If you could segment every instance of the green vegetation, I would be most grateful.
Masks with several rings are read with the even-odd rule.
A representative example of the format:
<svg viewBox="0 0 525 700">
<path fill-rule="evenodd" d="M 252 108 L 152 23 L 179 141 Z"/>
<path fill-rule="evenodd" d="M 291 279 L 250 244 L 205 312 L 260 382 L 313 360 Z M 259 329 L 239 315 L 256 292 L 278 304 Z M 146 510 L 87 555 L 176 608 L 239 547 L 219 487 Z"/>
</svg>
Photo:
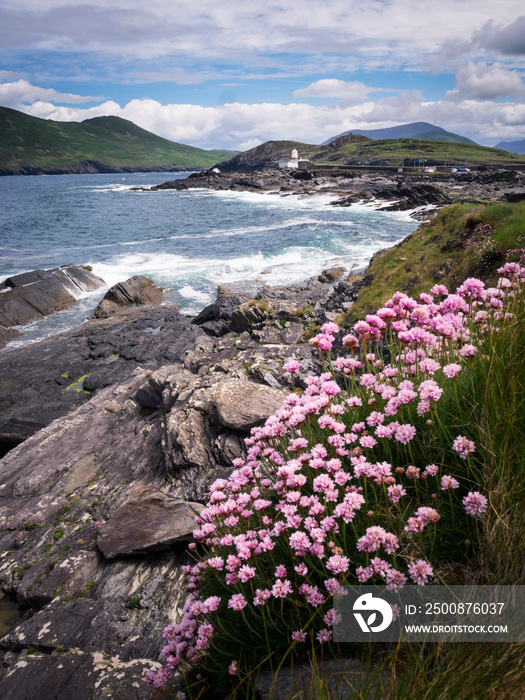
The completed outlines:
<svg viewBox="0 0 525 700">
<path fill-rule="evenodd" d="M 110 168 L 147 169 L 160 170 L 206 168 L 212 167 L 216 162 L 233 154 L 226 151 L 207 151 L 167 140 L 142 129 L 131 122 L 114 116 L 98 117 L 80 122 L 59 122 L 33 117 L 9 108 L 0 107 L 0 172 L 7 174 L 18 174 L 27 169 L 78 171 L 82 162 L 89 161 L 96 162 Z"/>
<path fill-rule="evenodd" d="M 432 221 L 423 223 L 417 230 L 398 245 L 380 252 L 372 260 L 366 272 L 366 277 L 370 284 L 360 291 L 358 300 L 350 310 L 348 320 L 357 321 L 367 313 L 372 313 L 397 291 L 405 291 L 416 297 L 437 282 L 442 282 L 452 290 L 469 277 L 479 277 L 492 284 L 497 280 L 497 269 L 505 260 L 509 252 L 523 247 L 525 239 L 525 202 L 513 203 L 499 203 L 486 206 L 466 205 L 456 205 L 442 209 Z"/>
<path fill-rule="evenodd" d="M 261 167 L 274 167 L 279 160 L 289 158 L 292 149 L 296 148 L 301 158 L 309 159 L 312 163 L 314 173 L 316 166 L 359 166 L 368 165 L 397 167 L 402 166 L 419 168 L 419 160 L 427 159 L 424 165 L 459 166 L 506 166 L 525 162 L 523 156 L 492 148 L 477 145 L 473 143 L 447 142 L 412 138 L 373 140 L 362 137 L 342 137 L 328 145 L 320 146 L 292 141 L 270 141 L 235 156 L 226 163 L 219 163 L 220 170 L 232 170 L 241 169 L 247 165 Z"/>
</svg>

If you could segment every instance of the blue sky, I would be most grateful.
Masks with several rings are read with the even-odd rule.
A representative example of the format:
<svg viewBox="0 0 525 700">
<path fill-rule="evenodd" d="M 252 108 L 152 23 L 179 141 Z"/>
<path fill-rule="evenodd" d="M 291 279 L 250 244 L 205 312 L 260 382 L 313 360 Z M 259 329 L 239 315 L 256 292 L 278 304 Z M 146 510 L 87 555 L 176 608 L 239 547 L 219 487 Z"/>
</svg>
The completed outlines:
<svg viewBox="0 0 525 700">
<path fill-rule="evenodd" d="M 317 144 L 346 130 L 380 128 L 416 121 L 426 121 L 492 146 L 499 141 L 525 138 L 525 8 L 522 0 L 403 0 L 265 0 L 125 0 L 0 0 L 0 104 L 44 118 L 70 122 L 107 114 L 118 115 L 168 139 L 201 147 L 244 150 L 270 139 L 292 139 Z"/>
</svg>

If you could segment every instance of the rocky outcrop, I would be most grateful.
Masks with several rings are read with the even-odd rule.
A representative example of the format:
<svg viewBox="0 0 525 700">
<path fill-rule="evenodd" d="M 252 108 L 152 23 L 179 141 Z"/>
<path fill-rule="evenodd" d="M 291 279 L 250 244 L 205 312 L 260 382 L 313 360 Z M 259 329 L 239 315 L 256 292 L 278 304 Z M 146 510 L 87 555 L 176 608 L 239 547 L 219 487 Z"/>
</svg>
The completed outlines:
<svg viewBox="0 0 525 700">
<path fill-rule="evenodd" d="M 184 361 L 185 352 L 210 343 L 208 337 L 173 307 L 155 307 L 146 311 L 138 309 L 122 310 L 117 317 L 90 321 L 76 329 L 0 356 L 0 444 L 9 447 L 19 443 L 52 421 L 89 400 L 93 393 L 114 383 L 124 383 L 132 380 L 134 371 L 138 366 L 154 370 L 166 364 Z"/>
<path fill-rule="evenodd" d="M 36 319 L 67 308 L 75 304 L 78 297 L 83 293 L 93 291 L 105 286 L 105 281 L 93 274 L 90 268 L 72 265 L 67 265 L 62 267 L 48 270 L 38 270 L 9 277 L 0 286 L 0 347 L 4 346 L 13 336 L 11 327 L 26 324 Z"/>
<path fill-rule="evenodd" d="M 210 171 L 195 174 L 184 180 L 171 181 L 155 186 L 151 190 L 173 189 L 182 190 L 200 187 L 223 190 L 269 191 L 283 195 L 311 195 L 317 193 L 332 193 L 338 196 L 331 203 L 335 206 L 348 206 L 360 202 L 372 202 L 388 210 L 404 211 L 425 207 L 439 208 L 457 202 L 472 202 L 519 201 L 525 194 L 525 175 L 521 172 L 504 170 L 461 173 L 444 173 L 428 174 L 422 173 L 394 174 L 378 171 L 355 170 L 342 168 L 334 170 L 320 168 L 309 171 L 293 171 L 289 169 L 276 169 L 270 160 L 259 163 L 248 161 L 246 165 L 247 172 L 231 172 L 232 163 L 239 162 L 232 158 L 224 172 Z M 413 218 L 421 218 L 416 211 Z"/>
<path fill-rule="evenodd" d="M 319 368 L 318 354 L 306 341 L 314 327 L 343 310 L 355 292 L 352 279 L 326 285 L 313 278 L 307 284 L 278 289 L 262 288 L 249 300 L 222 289 L 216 304 L 227 319 L 239 312 L 244 328 L 241 332 L 203 333 L 207 322 L 193 324 L 172 308 L 136 309 L 125 311 L 122 317 L 91 321 L 79 329 L 0 358 L 2 381 L 12 380 L 11 389 L 0 388 L 2 395 L 25 395 L 25 414 L 19 399 L 17 421 L 24 421 L 27 413 L 43 427 L 0 459 L 0 590 L 15 597 L 25 615 L 0 641 L 3 667 L 0 677 L 0 695 L 10 699 L 31 698 L 37 683 L 40 699 L 87 700 L 93 696 L 115 700 L 152 697 L 141 676 L 157 665 L 163 627 L 176 622 L 186 597 L 182 567 L 191 561 L 186 546 L 193 530 L 192 515 L 200 510 L 212 480 L 230 474 L 233 460 L 245 453 L 244 439 L 252 425 L 260 424 L 279 407 L 291 388 L 283 365 L 286 359 L 296 358 L 301 366 L 297 383 Z M 73 362 L 74 375 L 58 383 L 61 358 Z M 79 372 L 87 373 L 79 392 L 66 390 Z M 48 399 L 55 395 L 57 419 L 49 423 Z M 40 393 L 39 410 L 34 386 L 53 386 L 54 394 Z M 75 397 L 68 406 L 61 402 L 63 393 Z M 256 308 L 261 313 L 251 317 L 246 311 Z"/>
<path fill-rule="evenodd" d="M 117 284 L 110 288 L 97 306 L 93 314 L 95 318 L 106 318 L 120 312 L 124 308 L 134 305 L 160 305 L 164 300 L 164 294 L 150 279 L 142 275 L 139 275 Z"/>
</svg>

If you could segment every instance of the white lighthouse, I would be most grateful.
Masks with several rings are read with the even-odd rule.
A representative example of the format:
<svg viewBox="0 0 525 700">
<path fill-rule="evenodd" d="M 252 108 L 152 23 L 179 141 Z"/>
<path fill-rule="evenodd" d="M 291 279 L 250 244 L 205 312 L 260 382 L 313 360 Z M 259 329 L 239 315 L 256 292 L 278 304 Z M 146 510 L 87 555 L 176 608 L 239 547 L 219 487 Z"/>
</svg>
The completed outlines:
<svg viewBox="0 0 525 700">
<path fill-rule="evenodd" d="M 291 152 L 290 158 L 279 162 L 279 168 L 307 169 L 309 161 L 306 159 L 300 158 L 298 151 L 294 148 Z"/>
</svg>

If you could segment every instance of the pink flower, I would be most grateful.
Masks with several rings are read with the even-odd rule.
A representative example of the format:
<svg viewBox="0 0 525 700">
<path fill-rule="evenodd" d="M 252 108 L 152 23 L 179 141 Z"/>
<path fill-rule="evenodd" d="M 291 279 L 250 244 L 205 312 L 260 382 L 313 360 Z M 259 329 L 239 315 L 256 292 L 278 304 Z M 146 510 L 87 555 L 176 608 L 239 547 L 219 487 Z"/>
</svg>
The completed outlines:
<svg viewBox="0 0 525 700">
<path fill-rule="evenodd" d="M 234 594 L 230 599 L 228 603 L 228 607 L 236 611 L 242 610 L 247 604 L 247 602 L 244 597 L 240 592 L 239 594 Z"/>
<path fill-rule="evenodd" d="M 278 565 L 275 570 L 275 574 L 274 574 L 276 578 L 282 578 L 286 576 L 287 574 L 286 567 L 283 565 Z"/>
<path fill-rule="evenodd" d="M 446 378 L 453 378 L 461 371 L 461 367 L 459 364 L 453 363 L 443 367 L 443 373 Z"/>
<path fill-rule="evenodd" d="M 245 582 L 254 577 L 256 573 L 255 567 L 251 567 L 247 565 L 242 565 L 238 572 L 239 579 L 243 582 Z"/>
<path fill-rule="evenodd" d="M 446 491 L 444 490 L 454 489 L 459 487 L 459 482 L 454 478 L 448 475 L 444 475 L 441 480 L 441 490 Z"/>
<path fill-rule="evenodd" d="M 467 344 L 460 349 L 459 354 L 464 357 L 475 357 L 477 354 L 477 350 L 473 345 Z"/>
<path fill-rule="evenodd" d="M 297 631 L 292 632 L 292 640 L 297 643 L 301 643 L 305 641 L 306 639 L 306 633 L 302 631 L 299 630 Z"/>
<path fill-rule="evenodd" d="M 324 628 L 320 630 L 316 636 L 317 639 L 321 644 L 325 642 L 329 642 L 332 638 L 332 632 Z"/>
<path fill-rule="evenodd" d="M 300 369 L 300 363 L 296 360 L 291 360 L 284 364 L 283 369 L 293 375 L 294 374 L 298 373 Z"/>
<path fill-rule="evenodd" d="M 458 436 L 454 441 L 452 447 L 460 456 L 464 459 L 471 453 L 475 450 L 475 443 L 469 440 L 463 436 Z"/>
<path fill-rule="evenodd" d="M 203 612 L 213 612 L 217 610 L 221 600 L 221 598 L 217 596 L 212 596 L 203 601 Z"/>
<path fill-rule="evenodd" d="M 255 605 L 265 605 L 271 596 L 270 590 L 266 589 L 260 590 L 262 589 L 256 589 L 256 594 L 253 603 Z"/>
<path fill-rule="evenodd" d="M 433 575 L 433 570 L 431 566 L 426 561 L 422 560 L 418 560 L 417 562 L 413 563 L 408 566 L 409 574 L 413 581 L 419 585 L 425 585 L 428 581 L 428 577 Z"/>
<path fill-rule="evenodd" d="M 290 581 L 278 579 L 273 586 L 271 591 L 273 596 L 276 598 L 284 598 L 290 593 L 292 593 L 293 589 Z"/>
<path fill-rule="evenodd" d="M 330 570 L 335 574 L 343 573 L 347 571 L 349 567 L 349 561 L 348 557 L 339 555 L 335 555 L 330 558 L 326 564 L 326 568 Z"/>
<path fill-rule="evenodd" d="M 386 573 L 386 585 L 388 590 L 399 591 L 405 585 L 407 581 L 407 577 L 399 571 L 395 569 L 391 568 Z"/>
<path fill-rule="evenodd" d="M 397 484 L 392 484 L 387 488 L 388 496 L 389 500 L 395 503 L 399 502 L 400 498 L 404 495 L 406 495 L 406 491 L 401 485 Z"/>
<path fill-rule="evenodd" d="M 439 470 L 438 466 L 434 464 L 430 464 L 432 465 L 427 465 L 423 473 L 423 476 L 436 476 Z"/>
<path fill-rule="evenodd" d="M 416 428 L 408 424 L 402 424 L 396 429 L 395 434 L 396 441 L 406 444 L 414 437 L 416 432 Z"/>
<path fill-rule="evenodd" d="M 467 513 L 472 516 L 480 515 L 486 512 L 488 503 L 487 498 L 478 492 L 470 492 L 463 498 L 462 502 L 464 506 Z"/>
<path fill-rule="evenodd" d="M 233 676 L 237 674 L 238 666 L 237 660 L 233 660 L 230 664 L 228 668 L 229 675 Z"/>
</svg>

